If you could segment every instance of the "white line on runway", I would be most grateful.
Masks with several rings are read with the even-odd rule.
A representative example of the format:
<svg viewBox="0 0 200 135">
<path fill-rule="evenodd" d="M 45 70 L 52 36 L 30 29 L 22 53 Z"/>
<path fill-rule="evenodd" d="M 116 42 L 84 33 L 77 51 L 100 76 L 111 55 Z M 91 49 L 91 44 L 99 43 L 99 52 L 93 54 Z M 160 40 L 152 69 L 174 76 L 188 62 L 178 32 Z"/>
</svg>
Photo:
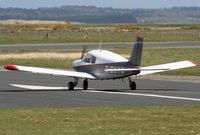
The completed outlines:
<svg viewBox="0 0 200 135">
<path fill-rule="evenodd" d="M 118 92 L 101 91 L 96 91 L 88 90 L 89 91 L 85 91 L 83 92 L 96 93 L 102 93 L 109 94 L 124 95 L 138 96 L 151 97 L 163 98 L 168 99 L 174 99 L 183 100 L 196 101 L 200 101 L 200 99 L 194 98 L 181 97 L 169 96 L 160 95 L 148 94 L 134 93 Z M 68 89 L 67 87 L 57 87 L 41 86 L 28 85 L 14 84 L 10 84 L 10 85 L 21 88 L 35 90 L 53 90 Z M 81 88 L 77 88 L 76 86 L 76 89 L 83 89 Z"/>
<path fill-rule="evenodd" d="M 193 101 L 200 101 L 200 99 L 194 98 L 181 97 L 169 96 L 160 95 L 148 94 L 133 93 L 119 92 L 111 92 L 107 91 L 109 92 L 103 91 L 86 91 L 84 92 L 97 93 L 104 93 L 109 94 L 124 95 L 138 96 L 151 97 L 155 97 L 159 98 L 172 99 L 186 100 Z"/>
</svg>

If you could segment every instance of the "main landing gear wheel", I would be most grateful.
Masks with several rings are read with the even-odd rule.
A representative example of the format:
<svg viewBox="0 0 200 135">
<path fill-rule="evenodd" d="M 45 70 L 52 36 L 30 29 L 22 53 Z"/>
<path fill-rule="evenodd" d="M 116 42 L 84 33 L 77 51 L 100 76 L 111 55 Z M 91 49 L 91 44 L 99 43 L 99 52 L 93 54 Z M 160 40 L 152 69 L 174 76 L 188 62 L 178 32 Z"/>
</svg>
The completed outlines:
<svg viewBox="0 0 200 135">
<path fill-rule="evenodd" d="M 79 78 L 74 78 L 74 81 L 70 81 L 68 84 L 68 90 L 74 90 L 74 87 L 77 86 L 78 82 L 79 82 Z"/>
<path fill-rule="evenodd" d="M 130 89 L 132 90 L 136 90 L 136 83 L 133 81 L 131 81 L 130 84 Z"/>
<path fill-rule="evenodd" d="M 75 84 L 74 82 L 69 82 L 68 85 L 68 90 L 74 90 Z"/>
<path fill-rule="evenodd" d="M 129 79 L 129 83 L 131 91 L 132 90 L 136 90 L 136 83 L 133 81 L 132 81 L 131 77 L 127 78 Z"/>
<path fill-rule="evenodd" d="M 86 78 L 83 82 L 83 90 L 87 90 L 88 88 L 88 82 Z"/>
</svg>

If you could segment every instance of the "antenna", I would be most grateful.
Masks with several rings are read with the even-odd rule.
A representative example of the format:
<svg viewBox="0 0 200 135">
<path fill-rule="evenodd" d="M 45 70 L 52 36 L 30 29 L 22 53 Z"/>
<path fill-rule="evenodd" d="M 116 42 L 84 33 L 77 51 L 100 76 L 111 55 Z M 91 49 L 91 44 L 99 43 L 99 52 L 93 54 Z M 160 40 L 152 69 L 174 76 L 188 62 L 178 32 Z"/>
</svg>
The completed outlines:
<svg viewBox="0 0 200 135">
<path fill-rule="evenodd" d="M 101 52 L 102 41 L 101 39 L 99 46 L 99 51 Z"/>
</svg>

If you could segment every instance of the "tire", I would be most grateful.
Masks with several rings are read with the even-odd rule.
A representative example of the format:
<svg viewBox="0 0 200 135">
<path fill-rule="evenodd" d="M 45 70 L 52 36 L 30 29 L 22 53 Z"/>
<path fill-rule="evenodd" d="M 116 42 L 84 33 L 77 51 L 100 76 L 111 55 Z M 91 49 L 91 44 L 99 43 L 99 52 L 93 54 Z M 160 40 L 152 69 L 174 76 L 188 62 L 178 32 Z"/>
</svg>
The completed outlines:
<svg viewBox="0 0 200 135">
<path fill-rule="evenodd" d="M 134 82 L 130 82 L 130 89 L 132 90 L 136 90 L 136 83 Z"/>
<path fill-rule="evenodd" d="M 68 85 L 68 90 L 74 90 L 75 85 L 74 82 L 69 82 Z"/>
<path fill-rule="evenodd" d="M 87 90 L 88 88 L 88 82 L 89 81 L 85 80 L 83 82 L 83 90 Z"/>
</svg>

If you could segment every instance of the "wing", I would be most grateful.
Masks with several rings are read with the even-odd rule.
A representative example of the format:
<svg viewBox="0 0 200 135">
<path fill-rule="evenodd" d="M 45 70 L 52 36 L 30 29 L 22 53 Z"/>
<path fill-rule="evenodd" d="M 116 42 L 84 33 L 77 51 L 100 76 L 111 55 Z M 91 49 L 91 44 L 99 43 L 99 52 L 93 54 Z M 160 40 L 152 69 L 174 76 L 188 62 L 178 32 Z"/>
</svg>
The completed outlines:
<svg viewBox="0 0 200 135">
<path fill-rule="evenodd" d="M 154 69 L 156 70 L 151 70 L 141 71 L 139 75 L 138 73 L 139 77 L 141 75 L 153 74 L 154 73 L 162 72 L 166 71 L 179 69 L 191 67 L 198 66 L 198 64 L 196 62 L 192 61 L 179 61 L 181 62 L 176 62 L 164 64 L 151 66 L 144 67 L 142 68 L 143 70 L 148 69 Z M 169 69 L 167 70 L 162 70 L 164 69 Z"/>
<path fill-rule="evenodd" d="M 96 77 L 90 74 L 85 72 L 81 72 L 66 70 L 53 69 L 45 68 L 29 67 L 25 66 L 11 65 L 7 65 L 3 68 L 10 70 L 22 71 L 35 73 L 46 74 L 55 75 L 66 76 L 73 77 L 84 78 L 93 79 L 97 79 Z"/>
<path fill-rule="evenodd" d="M 178 69 L 190 67 L 197 66 L 198 64 L 196 62 L 192 61 L 179 61 L 181 62 L 176 62 L 164 64 L 151 66 L 143 67 L 139 68 L 135 68 L 119 69 L 105 69 L 105 71 L 141 71 L 140 74 L 137 75 L 144 75 L 156 73 L 161 72 L 173 70 Z"/>
</svg>

